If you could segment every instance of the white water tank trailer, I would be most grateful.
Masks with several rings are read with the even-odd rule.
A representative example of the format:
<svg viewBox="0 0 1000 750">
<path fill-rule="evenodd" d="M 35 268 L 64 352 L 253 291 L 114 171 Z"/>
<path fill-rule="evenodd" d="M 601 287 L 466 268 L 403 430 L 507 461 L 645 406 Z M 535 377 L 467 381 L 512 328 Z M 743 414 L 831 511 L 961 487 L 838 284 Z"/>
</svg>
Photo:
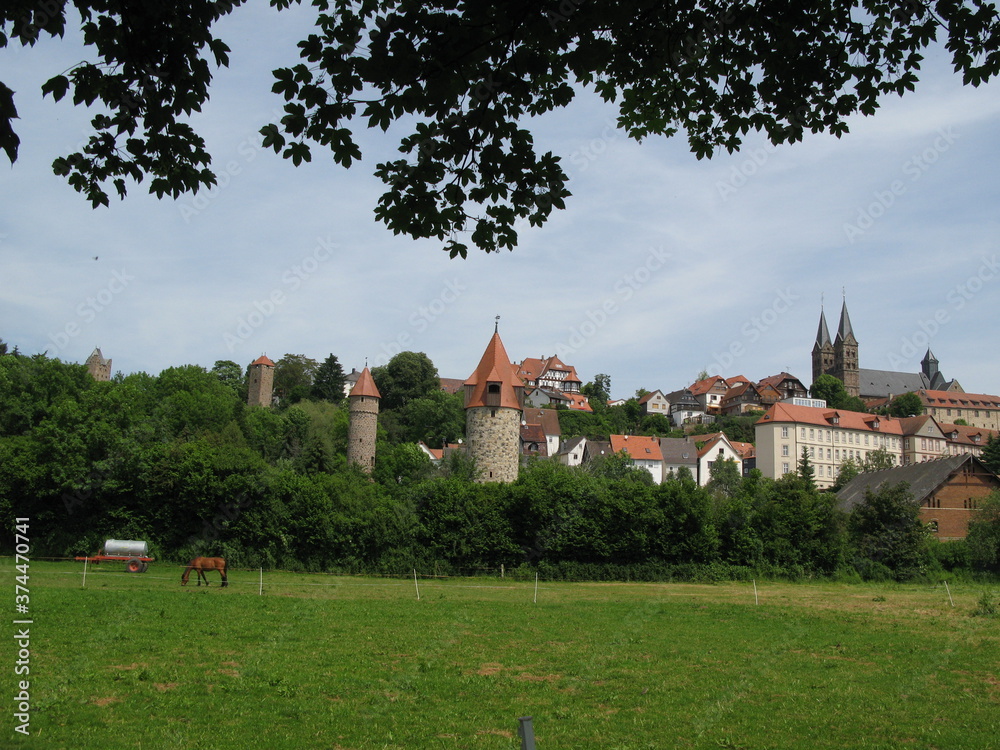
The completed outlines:
<svg viewBox="0 0 1000 750">
<path fill-rule="evenodd" d="M 148 546 L 145 541 L 137 540 L 123 540 L 107 539 L 103 549 L 96 556 L 88 557 L 75 557 L 77 561 L 91 562 L 96 564 L 105 561 L 124 561 L 126 572 L 138 573 L 145 572 L 149 563 L 155 560 L 148 556 Z"/>
</svg>

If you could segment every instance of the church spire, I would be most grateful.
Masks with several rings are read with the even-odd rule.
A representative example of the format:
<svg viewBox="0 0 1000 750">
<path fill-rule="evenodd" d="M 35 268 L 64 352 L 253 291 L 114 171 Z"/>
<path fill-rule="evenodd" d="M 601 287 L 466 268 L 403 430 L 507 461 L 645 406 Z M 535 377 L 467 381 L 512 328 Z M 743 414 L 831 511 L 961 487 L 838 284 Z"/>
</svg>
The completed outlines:
<svg viewBox="0 0 1000 750">
<path fill-rule="evenodd" d="M 848 337 L 852 338 L 856 341 L 846 304 L 846 295 L 845 297 L 842 309 L 838 331 L 838 340 L 847 340 Z"/>
<path fill-rule="evenodd" d="M 821 349 L 832 344 L 823 309 L 821 308 L 821 313 L 816 341 L 816 348 Z"/>
</svg>

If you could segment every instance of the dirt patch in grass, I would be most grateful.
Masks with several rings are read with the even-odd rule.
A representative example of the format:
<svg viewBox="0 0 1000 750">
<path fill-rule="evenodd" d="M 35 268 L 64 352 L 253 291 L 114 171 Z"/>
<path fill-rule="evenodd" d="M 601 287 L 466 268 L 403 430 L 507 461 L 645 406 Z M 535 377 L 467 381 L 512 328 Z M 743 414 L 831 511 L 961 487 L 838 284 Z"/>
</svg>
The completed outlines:
<svg viewBox="0 0 1000 750">
<path fill-rule="evenodd" d="M 539 682 L 555 682 L 562 679 L 562 675 L 555 674 L 543 675 L 533 675 L 526 673 L 521 673 L 514 678 L 520 681 Z"/>
<path fill-rule="evenodd" d="M 481 729 L 476 732 L 477 735 L 491 735 L 498 736 L 510 739 L 514 737 L 513 732 L 507 730 L 489 729 Z"/>
<path fill-rule="evenodd" d="M 117 703 L 121 702 L 121 699 L 116 697 L 104 697 L 100 698 L 96 697 L 91 697 L 90 702 L 94 705 L 101 707 L 103 707 Z"/>
</svg>

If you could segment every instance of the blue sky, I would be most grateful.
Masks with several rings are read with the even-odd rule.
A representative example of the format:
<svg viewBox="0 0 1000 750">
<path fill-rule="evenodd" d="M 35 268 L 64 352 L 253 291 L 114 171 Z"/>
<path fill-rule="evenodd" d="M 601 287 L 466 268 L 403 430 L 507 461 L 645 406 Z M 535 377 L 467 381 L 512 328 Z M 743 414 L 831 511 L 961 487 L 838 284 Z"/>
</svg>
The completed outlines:
<svg viewBox="0 0 1000 750">
<path fill-rule="evenodd" d="M 807 383 L 821 300 L 834 330 L 845 292 L 864 368 L 916 371 L 929 342 L 946 377 L 956 377 L 969 392 L 1000 393 L 1000 355 L 992 328 L 1000 300 L 999 146 L 1000 87 L 963 87 L 940 54 L 930 54 L 916 93 L 886 100 L 876 117 L 853 119 L 846 137 L 807 136 L 803 143 L 774 147 L 751 135 L 741 153 L 697 161 L 681 137 L 636 143 L 614 128 L 614 110 L 585 92 L 568 108 L 530 123 L 538 144 L 564 157 L 573 196 L 543 229 L 524 227 L 516 251 L 451 260 L 438 243 L 395 237 L 372 217 L 382 184 L 371 175 L 377 162 L 395 156 L 394 131 L 359 134 L 364 160 L 346 171 L 317 149 L 312 163 L 297 168 L 259 145 L 258 128 L 275 118 L 281 102 L 270 91 L 270 69 L 295 62 L 295 43 L 305 32 L 302 14 L 254 7 L 239 10 L 219 31 L 233 49 L 230 68 L 217 73 L 211 102 L 193 122 L 209 143 L 221 184 L 210 192 L 161 202 L 134 185 L 127 200 L 96 211 L 49 168 L 52 160 L 79 148 L 92 112 L 40 97 L 39 85 L 85 57 L 72 39 L 4 50 L 4 81 L 17 92 L 21 157 L 0 181 L 0 338 L 22 349 L 81 362 L 99 345 L 118 371 L 157 373 L 169 366 L 230 359 L 245 365 L 260 355 L 304 354 L 320 361 L 333 352 L 347 369 L 379 364 L 403 349 L 426 352 L 444 377 L 466 378 L 477 364 L 498 316 L 506 349 L 514 360 L 557 353 L 587 381 L 599 372 L 610 374 L 614 396 L 629 396 L 638 388 L 672 390 L 689 385 L 701 370 L 758 379 L 787 369 Z"/>
</svg>

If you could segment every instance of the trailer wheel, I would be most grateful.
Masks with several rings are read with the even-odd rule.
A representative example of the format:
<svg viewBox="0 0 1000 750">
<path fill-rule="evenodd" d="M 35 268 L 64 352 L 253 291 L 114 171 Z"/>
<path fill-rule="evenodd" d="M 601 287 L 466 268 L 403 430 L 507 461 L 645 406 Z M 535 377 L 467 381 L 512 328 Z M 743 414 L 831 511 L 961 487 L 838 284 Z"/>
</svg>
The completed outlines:
<svg viewBox="0 0 1000 750">
<path fill-rule="evenodd" d="M 142 572 L 143 568 L 142 567 L 143 563 L 139 559 L 135 558 L 130 558 L 126 563 L 126 571 L 131 573 L 135 573 Z"/>
<path fill-rule="evenodd" d="M 142 561 L 141 565 L 141 569 L 139 572 L 143 573 L 147 571 L 148 567 L 148 563 L 144 561 Z"/>
</svg>

